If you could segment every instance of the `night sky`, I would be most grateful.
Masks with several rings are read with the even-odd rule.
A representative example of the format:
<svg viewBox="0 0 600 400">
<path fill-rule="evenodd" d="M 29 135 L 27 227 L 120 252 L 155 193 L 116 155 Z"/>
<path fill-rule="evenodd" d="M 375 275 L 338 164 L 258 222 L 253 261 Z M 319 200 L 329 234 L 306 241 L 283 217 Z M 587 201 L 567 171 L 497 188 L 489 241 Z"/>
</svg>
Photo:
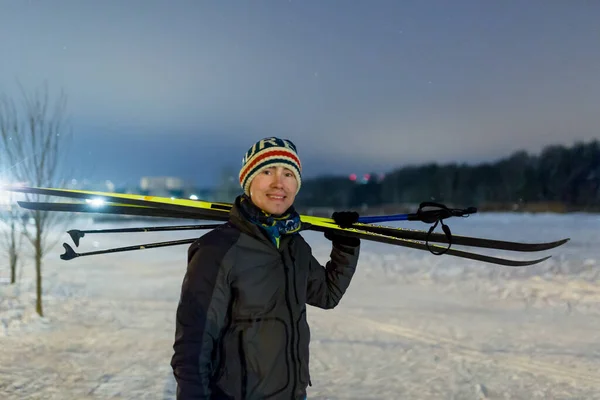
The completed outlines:
<svg viewBox="0 0 600 400">
<path fill-rule="evenodd" d="M 256 140 L 273 135 L 288 138 L 297 143 L 306 176 L 389 171 L 410 163 L 493 161 L 521 149 L 536 153 L 548 144 L 565 144 L 600 137 L 600 1 L 457 1 L 316 0 L 312 1 L 133 1 L 33 1 L 0 0 L 0 93 L 18 95 L 18 81 L 31 91 L 47 82 L 52 93 L 65 90 L 74 142 L 68 157 L 76 172 L 74 177 L 135 183 L 143 175 L 175 175 L 205 186 L 215 184 L 226 166 L 239 171 L 242 155 Z"/>
</svg>

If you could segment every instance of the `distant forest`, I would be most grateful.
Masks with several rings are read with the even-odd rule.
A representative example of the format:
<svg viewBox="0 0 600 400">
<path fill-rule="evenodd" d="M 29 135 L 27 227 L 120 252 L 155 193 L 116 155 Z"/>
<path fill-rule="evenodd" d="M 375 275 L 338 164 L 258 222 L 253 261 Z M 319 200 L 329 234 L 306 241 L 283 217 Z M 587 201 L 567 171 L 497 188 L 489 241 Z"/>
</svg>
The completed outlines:
<svg viewBox="0 0 600 400">
<path fill-rule="evenodd" d="M 458 207 L 475 206 L 482 210 L 491 210 L 568 211 L 600 211 L 600 143 L 596 140 L 589 143 L 578 142 L 570 147 L 558 145 L 547 146 L 539 155 L 531 155 L 522 150 L 496 162 L 471 165 L 454 163 L 441 165 L 435 164 L 403 167 L 390 172 L 379 180 L 376 173 L 367 181 L 362 180 L 352 181 L 348 177 L 328 176 L 305 180 L 296 202 L 299 208 L 319 207 L 363 209 L 414 207 L 423 201 L 435 201 Z"/>
</svg>

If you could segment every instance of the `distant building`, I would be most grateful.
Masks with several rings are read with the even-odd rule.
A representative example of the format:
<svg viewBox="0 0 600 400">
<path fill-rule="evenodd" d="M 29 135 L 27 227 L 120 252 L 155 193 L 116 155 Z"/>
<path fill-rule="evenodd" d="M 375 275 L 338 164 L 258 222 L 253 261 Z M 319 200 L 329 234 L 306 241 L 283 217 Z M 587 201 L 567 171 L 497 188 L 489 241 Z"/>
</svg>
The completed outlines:
<svg viewBox="0 0 600 400">
<path fill-rule="evenodd" d="M 185 186 L 183 179 L 175 177 L 142 177 L 140 181 L 140 186 L 141 194 L 166 197 L 175 197 L 180 198 L 184 197 L 186 193 Z"/>
<path fill-rule="evenodd" d="M 87 179 L 78 180 L 76 179 L 72 179 L 64 184 L 65 189 L 66 188 L 82 190 L 98 191 L 107 192 L 118 192 L 113 182 L 109 180 L 101 181 L 91 181 Z"/>
</svg>

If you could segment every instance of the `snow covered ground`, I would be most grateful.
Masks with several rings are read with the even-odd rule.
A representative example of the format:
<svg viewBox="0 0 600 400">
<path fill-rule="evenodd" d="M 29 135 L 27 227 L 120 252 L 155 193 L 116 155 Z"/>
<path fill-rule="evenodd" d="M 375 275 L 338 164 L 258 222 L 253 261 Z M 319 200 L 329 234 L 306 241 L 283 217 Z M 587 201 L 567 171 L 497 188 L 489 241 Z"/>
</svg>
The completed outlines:
<svg viewBox="0 0 600 400">
<path fill-rule="evenodd" d="M 309 308 L 309 320 L 312 330 L 310 399 L 600 399 L 600 215 L 555 215 L 477 214 L 465 219 L 449 220 L 453 233 L 511 240 L 538 241 L 572 237 L 571 241 L 561 248 L 542 253 L 555 256 L 541 265 L 518 269 L 490 265 L 447 256 L 435 256 L 422 251 L 364 242 L 357 275 L 341 305 L 332 311 Z M 174 328 L 174 316 L 185 265 L 187 245 L 89 257 L 66 261 L 58 259 L 63 250 L 60 244 L 47 256 L 44 268 L 45 319 L 34 316 L 34 269 L 28 259 L 19 286 L 11 287 L 4 282 L 9 273 L 4 262 L 0 262 L 0 399 L 173 399 L 175 387 L 170 366 Z M 97 235 L 85 236 L 78 252 L 165 240 L 192 237 L 196 232 L 181 232 Z M 320 233 L 304 233 L 319 260 L 326 262 L 330 246 Z M 112 227 L 116 224 L 90 224 L 88 220 L 75 220 L 68 228 L 97 229 Z M 527 259 L 538 254 L 487 252 Z M 138 222 L 119 226 L 144 226 L 148 223 Z M 61 242 L 72 243 L 66 234 L 61 234 Z M 424 228 L 424 224 L 412 223 L 407 227 Z"/>
</svg>

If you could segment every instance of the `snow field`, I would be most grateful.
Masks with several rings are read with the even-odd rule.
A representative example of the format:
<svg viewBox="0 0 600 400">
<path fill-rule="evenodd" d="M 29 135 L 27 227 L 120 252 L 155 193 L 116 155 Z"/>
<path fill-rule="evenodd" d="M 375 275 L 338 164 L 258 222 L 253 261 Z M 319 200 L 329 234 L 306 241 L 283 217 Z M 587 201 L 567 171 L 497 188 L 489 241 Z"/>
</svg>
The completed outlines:
<svg viewBox="0 0 600 400">
<path fill-rule="evenodd" d="M 599 278 L 600 217 L 593 215 L 538 215 L 484 214 L 449 221 L 453 233 L 511 240 L 537 241 L 572 237 L 571 243 L 542 254 L 554 254 L 553 258 L 540 265 L 518 270 L 364 241 L 357 274 L 340 306 L 330 311 L 309 308 L 308 316 L 311 327 L 311 399 L 600 399 L 600 291 Z M 58 259 L 63 250 L 60 244 L 47 256 L 44 268 L 44 319 L 34 313 L 34 268 L 28 259 L 18 286 L 0 285 L 0 399 L 173 399 L 175 389 L 170 366 L 176 305 L 185 268 L 187 245 L 79 258 L 68 262 Z M 82 239 L 78 252 L 191 237 L 202 232 L 184 232 L 90 235 Z M 320 233 L 304 232 L 318 260 L 326 262 L 330 246 Z M 83 229 L 150 225 L 147 221 L 122 224 L 92 224 L 86 220 L 75 220 L 70 228 Z M 538 257 L 535 253 L 484 252 L 518 258 Z M 0 277 L 8 277 L 8 271 L 0 263 Z M 70 243 L 68 235 L 57 232 L 63 241 Z M 426 226 L 420 223 L 409 227 L 418 229 Z"/>
</svg>

